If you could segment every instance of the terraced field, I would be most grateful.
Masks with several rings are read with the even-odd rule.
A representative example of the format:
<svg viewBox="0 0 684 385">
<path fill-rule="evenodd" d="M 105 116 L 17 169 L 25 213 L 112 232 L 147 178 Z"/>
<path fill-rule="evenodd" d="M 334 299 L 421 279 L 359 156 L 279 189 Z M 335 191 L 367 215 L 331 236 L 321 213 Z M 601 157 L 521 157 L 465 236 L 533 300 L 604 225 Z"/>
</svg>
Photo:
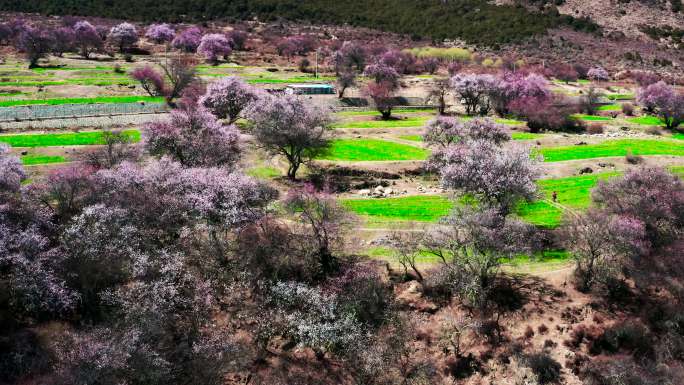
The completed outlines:
<svg viewBox="0 0 684 385">
<path fill-rule="evenodd" d="M 603 173 L 552 179 L 545 179 L 538 181 L 541 198 L 533 202 L 523 202 L 516 208 L 515 213 L 522 219 L 537 226 L 544 228 L 554 228 L 560 225 L 566 209 L 582 211 L 589 207 L 591 200 L 591 191 L 599 181 L 606 180 L 619 176 L 618 172 Z M 378 199 L 374 198 L 364 199 L 347 199 L 342 201 L 343 205 L 355 213 L 374 223 L 400 222 L 404 221 L 435 222 L 449 213 L 455 203 L 443 195 L 417 195 L 396 198 Z M 670 168 L 672 172 L 684 177 L 684 166 Z M 557 192 L 557 203 L 552 201 L 553 192 Z"/>
<path fill-rule="evenodd" d="M 353 162 L 354 161 L 392 161 L 423 160 L 428 157 L 429 151 L 421 148 L 404 144 L 377 139 L 338 139 L 333 141 L 331 146 L 327 152 L 320 155 L 317 159 L 323 160 Z"/>
<path fill-rule="evenodd" d="M 672 140 L 638 139 L 622 139 L 618 140 L 607 140 L 598 144 L 582 145 L 542 148 L 537 151 L 543 156 L 545 162 L 555 162 L 580 159 L 588 159 L 592 158 L 625 156 L 629 154 L 636 155 L 667 155 L 684 156 L 684 143 Z"/>
<path fill-rule="evenodd" d="M 97 145 L 104 144 L 103 131 L 87 131 L 89 132 L 67 133 L 45 134 L 28 134 L 0 135 L 0 142 L 6 143 L 13 147 L 37 147 L 68 146 Z M 126 130 L 122 132 L 129 136 L 132 141 L 136 142 L 140 140 L 140 130 Z"/>
</svg>

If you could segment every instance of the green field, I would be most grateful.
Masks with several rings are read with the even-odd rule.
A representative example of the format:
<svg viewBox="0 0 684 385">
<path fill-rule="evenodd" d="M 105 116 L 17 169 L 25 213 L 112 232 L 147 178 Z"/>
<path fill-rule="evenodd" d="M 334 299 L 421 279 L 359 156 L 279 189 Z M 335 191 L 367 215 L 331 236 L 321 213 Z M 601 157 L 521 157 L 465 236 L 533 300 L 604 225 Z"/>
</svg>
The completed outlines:
<svg viewBox="0 0 684 385">
<path fill-rule="evenodd" d="M 76 104 L 89 104 L 112 103 L 125 103 L 148 102 L 164 102 L 164 97 L 136 96 L 124 96 L 104 97 L 86 98 L 65 98 L 43 99 L 19 100 L 8 100 L 0 101 L 0 107 L 20 106 L 29 105 L 53 105 Z"/>
<path fill-rule="evenodd" d="M 398 137 L 401 139 L 411 141 L 421 142 L 423 139 L 422 135 L 403 135 Z"/>
<path fill-rule="evenodd" d="M 416 117 L 409 117 L 401 119 L 391 120 L 375 120 L 353 121 L 345 121 L 337 122 L 332 125 L 333 128 L 387 128 L 410 127 L 422 127 L 432 118 L 425 116 L 418 116 Z"/>
<path fill-rule="evenodd" d="M 544 156 L 544 162 L 554 162 L 579 159 L 625 156 L 628 154 L 637 155 L 667 155 L 684 156 L 684 144 L 678 141 L 672 140 L 634 139 L 622 139 L 618 140 L 609 140 L 598 144 L 575 146 L 552 147 L 538 149 L 539 153 Z"/>
<path fill-rule="evenodd" d="M 612 119 L 611 117 L 607 117 L 594 115 L 576 114 L 571 116 L 572 117 L 579 120 L 588 121 L 611 121 Z"/>
<path fill-rule="evenodd" d="M 600 106 L 596 109 L 599 111 L 621 111 L 622 109 L 622 105 L 620 104 L 609 104 L 611 105 L 606 105 Z"/>
<path fill-rule="evenodd" d="M 516 214 L 526 221 L 541 227 L 550 228 L 556 227 L 560 224 L 563 214 L 562 209 L 548 202 L 552 200 L 553 191 L 557 191 L 557 203 L 568 208 L 582 210 L 587 208 L 591 202 L 590 191 L 595 187 L 599 180 L 603 180 L 620 175 L 618 172 L 606 172 L 608 173 L 593 174 L 553 179 L 546 179 L 538 181 L 538 183 L 543 200 L 539 200 L 532 202 L 523 202 L 516 209 Z"/>
<path fill-rule="evenodd" d="M 660 126 L 664 125 L 664 122 L 659 117 L 651 116 L 639 116 L 641 117 L 628 118 L 627 121 L 631 123 L 642 125 L 655 126 Z"/>
<path fill-rule="evenodd" d="M 429 151 L 418 147 L 383 140 L 373 139 L 337 139 L 332 142 L 331 146 L 326 153 L 320 155 L 317 159 L 323 160 L 342 161 L 391 161 L 414 160 L 425 160 L 429 154 Z"/>
<path fill-rule="evenodd" d="M 0 141 L 8 144 L 13 147 L 39 147 L 62 146 L 85 145 L 97 145 L 104 144 L 103 135 L 103 131 L 87 131 L 89 132 L 46 134 L 28 134 L 0 135 Z M 136 130 L 125 130 L 124 133 L 130 136 L 133 141 L 140 141 L 140 131 Z"/>
<path fill-rule="evenodd" d="M 514 140 L 532 140 L 540 138 L 544 135 L 542 134 L 531 133 L 525 132 L 511 132 L 511 138 Z M 414 141 L 418 141 L 418 142 L 422 141 L 422 135 L 403 135 L 398 137 L 404 140 Z M 684 135 L 683 138 L 684 140 Z"/>
<path fill-rule="evenodd" d="M 504 260 L 504 270 L 514 272 L 528 272 L 564 267 L 568 262 L 570 257 L 568 252 L 561 250 L 545 250 L 532 256 L 526 255 L 520 255 L 510 260 Z M 390 247 L 382 246 L 366 248 L 362 253 L 371 258 L 386 260 L 390 262 L 395 262 L 396 251 Z M 416 256 L 416 263 L 421 264 L 429 265 L 438 263 L 442 260 L 433 254 L 423 251 Z"/>
<path fill-rule="evenodd" d="M 342 201 L 344 207 L 360 215 L 371 217 L 375 220 L 398 221 L 410 221 L 433 222 L 438 220 L 442 217 L 448 215 L 453 206 L 453 202 L 446 197 L 438 195 L 422 195 L 418 196 L 408 196 L 395 198 L 377 199 L 373 198 L 369 199 L 349 199 Z"/>
<path fill-rule="evenodd" d="M 0 82 L 0 86 L 15 87 L 41 87 L 50 86 L 73 85 L 105 86 L 114 85 L 131 85 L 137 82 L 130 78 L 101 78 L 80 78 L 57 80 L 39 80 L 35 81 L 21 80 L 4 82 Z"/>
<path fill-rule="evenodd" d="M 63 66 L 65 67 L 42 67 L 32 68 L 31 71 L 38 73 L 43 73 L 55 71 L 103 71 L 114 72 L 114 66 L 106 66 L 84 67 L 69 67 Z"/>
<path fill-rule="evenodd" d="M 450 212 L 454 205 L 453 201 L 444 196 L 438 195 L 420 195 L 396 198 L 376 199 L 348 199 L 343 201 L 343 205 L 356 214 L 371 218 L 375 222 L 410 221 L 435 222 Z M 615 172 L 605 173 L 554 179 L 546 179 L 538 181 L 541 196 L 545 199 L 551 200 L 553 192 L 557 192 L 557 203 L 568 208 L 582 210 L 587 208 L 591 202 L 590 191 L 598 182 L 621 174 Z M 561 221 L 563 213 L 562 209 L 544 200 L 540 200 L 533 202 L 523 202 L 516 209 L 516 214 L 526 221 L 540 227 L 551 228 L 557 227 Z"/>
<path fill-rule="evenodd" d="M 542 134 L 533 133 L 525 132 L 512 132 L 510 137 L 514 140 L 532 140 L 540 138 L 544 135 Z"/>
<path fill-rule="evenodd" d="M 279 170 L 273 167 L 267 166 L 257 166 L 245 170 L 246 174 L 256 178 L 265 179 L 271 179 L 275 177 L 281 176 L 283 174 Z"/>
<path fill-rule="evenodd" d="M 622 94 L 616 93 L 612 93 L 614 94 L 608 94 L 606 97 L 611 100 L 629 100 L 634 99 L 635 95 L 634 94 L 626 93 Z"/>
<path fill-rule="evenodd" d="M 50 164 L 59 163 L 63 163 L 67 160 L 62 156 L 33 155 L 26 155 L 21 157 L 22 164 L 27 166 L 31 165 Z"/>
</svg>

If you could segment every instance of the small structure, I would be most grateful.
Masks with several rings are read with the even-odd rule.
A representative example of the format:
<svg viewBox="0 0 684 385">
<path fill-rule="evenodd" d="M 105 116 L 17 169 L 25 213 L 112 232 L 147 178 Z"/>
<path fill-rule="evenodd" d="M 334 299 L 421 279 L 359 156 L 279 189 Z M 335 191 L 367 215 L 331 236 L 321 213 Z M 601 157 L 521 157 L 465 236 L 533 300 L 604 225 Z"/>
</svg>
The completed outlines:
<svg viewBox="0 0 684 385">
<path fill-rule="evenodd" d="M 333 86 L 326 84 L 291 84 L 286 87 L 285 93 L 289 94 L 298 95 L 318 95 L 335 94 L 335 90 Z"/>
</svg>

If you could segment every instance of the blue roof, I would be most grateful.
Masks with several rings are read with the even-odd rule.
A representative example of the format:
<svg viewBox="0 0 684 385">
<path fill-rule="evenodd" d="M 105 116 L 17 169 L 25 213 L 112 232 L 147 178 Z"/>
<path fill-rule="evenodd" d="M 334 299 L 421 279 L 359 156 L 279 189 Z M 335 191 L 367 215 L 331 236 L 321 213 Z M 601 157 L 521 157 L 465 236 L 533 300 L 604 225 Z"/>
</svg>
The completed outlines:
<svg viewBox="0 0 684 385">
<path fill-rule="evenodd" d="M 334 88 L 330 85 L 326 84 L 290 84 L 289 87 L 296 88 Z"/>
</svg>

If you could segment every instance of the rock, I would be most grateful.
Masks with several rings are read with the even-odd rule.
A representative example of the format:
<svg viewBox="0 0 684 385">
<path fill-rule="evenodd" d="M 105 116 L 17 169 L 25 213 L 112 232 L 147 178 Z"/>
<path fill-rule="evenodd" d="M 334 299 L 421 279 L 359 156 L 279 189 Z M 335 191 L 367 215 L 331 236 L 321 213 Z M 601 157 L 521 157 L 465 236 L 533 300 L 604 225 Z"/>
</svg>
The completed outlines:
<svg viewBox="0 0 684 385">
<path fill-rule="evenodd" d="M 582 174 L 589 174 L 593 173 L 593 169 L 590 167 L 585 167 L 581 169 L 580 169 L 579 173 Z"/>
<path fill-rule="evenodd" d="M 582 141 L 575 144 L 575 145 L 579 146 L 583 145 L 587 145 L 589 143 Z"/>
<path fill-rule="evenodd" d="M 356 192 L 360 195 L 362 195 L 366 196 L 371 194 L 371 190 L 367 189 L 363 189 Z"/>
<path fill-rule="evenodd" d="M 410 281 L 407 285 L 396 297 L 397 303 L 402 306 L 422 312 L 431 313 L 435 313 L 439 308 L 437 305 L 430 301 L 423 298 L 423 287 L 418 281 Z"/>
<path fill-rule="evenodd" d="M 21 150 L 21 155 L 23 156 L 28 154 L 28 151 L 27 150 L 23 150 L 22 152 Z"/>
<path fill-rule="evenodd" d="M 384 194 L 389 195 L 390 195 L 394 194 L 394 190 L 391 188 L 385 188 L 384 190 Z"/>
<path fill-rule="evenodd" d="M 423 287 L 419 282 L 415 281 L 411 281 L 406 288 L 401 291 L 397 296 L 396 299 L 400 304 L 412 307 L 422 298 Z"/>
</svg>

